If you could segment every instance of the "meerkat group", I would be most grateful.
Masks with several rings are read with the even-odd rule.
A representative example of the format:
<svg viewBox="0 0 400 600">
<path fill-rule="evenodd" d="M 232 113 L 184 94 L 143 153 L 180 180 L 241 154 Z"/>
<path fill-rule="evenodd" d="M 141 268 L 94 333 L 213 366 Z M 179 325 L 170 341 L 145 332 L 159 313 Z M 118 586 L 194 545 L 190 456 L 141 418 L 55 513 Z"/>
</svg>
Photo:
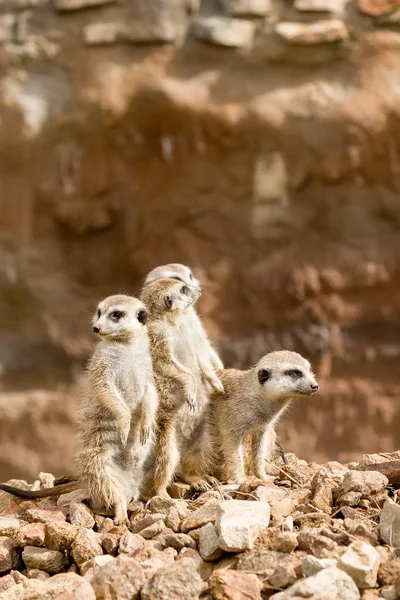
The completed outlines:
<svg viewBox="0 0 400 600">
<path fill-rule="evenodd" d="M 86 383 L 77 416 L 77 450 L 74 460 L 74 476 L 65 478 L 52 488 L 33 491 L 0 484 L 0 489 L 24 498 L 55 496 L 81 487 L 94 509 L 113 513 L 118 523 L 127 521 L 127 506 L 132 500 L 147 499 L 153 495 L 169 497 L 168 488 L 176 477 L 203 492 L 217 481 L 239 483 L 251 475 L 243 460 L 243 441 L 246 436 L 250 436 L 253 474 L 262 481 L 267 479 L 267 465 L 271 461 L 276 441 L 275 427 L 279 418 L 293 399 L 311 395 L 319 389 L 309 361 L 294 351 L 269 352 L 248 370 L 226 369 L 209 339 L 194 306 L 201 294 L 200 284 L 187 266 L 176 263 L 155 268 L 146 276 L 139 298 L 118 294 L 100 301 L 93 319 L 93 330 L 101 339 L 88 362 Z"/>
</svg>

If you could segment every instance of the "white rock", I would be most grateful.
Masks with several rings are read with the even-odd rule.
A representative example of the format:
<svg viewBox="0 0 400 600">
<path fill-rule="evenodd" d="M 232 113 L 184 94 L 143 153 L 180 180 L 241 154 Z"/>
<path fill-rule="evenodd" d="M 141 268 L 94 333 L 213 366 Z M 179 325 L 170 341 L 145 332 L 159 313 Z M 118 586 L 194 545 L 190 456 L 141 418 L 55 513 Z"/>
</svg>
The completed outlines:
<svg viewBox="0 0 400 600">
<path fill-rule="evenodd" d="M 385 599 L 386 600 L 397 600 L 398 596 L 395 587 L 393 585 L 386 588 L 381 591 L 381 597 Z"/>
<path fill-rule="evenodd" d="M 260 533 L 269 525 L 270 515 L 270 508 L 268 502 L 261 502 L 234 500 L 228 500 L 220 503 L 218 507 L 217 516 L 215 524 L 219 537 L 219 547 L 224 550 L 232 552 L 237 552 L 253 548 L 254 542 Z"/>
<path fill-rule="evenodd" d="M 219 546 L 219 538 L 217 530 L 214 524 L 208 523 L 200 529 L 199 538 L 199 553 L 203 560 L 210 561 L 218 559 L 221 556 L 222 552 Z"/>
<path fill-rule="evenodd" d="M 302 561 L 302 569 L 304 577 L 309 577 L 316 574 L 320 571 L 324 569 L 337 566 L 337 561 L 334 559 L 322 558 L 318 558 L 309 554 L 308 556 L 304 557 Z"/>
<path fill-rule="evenodd" d="M 19 529 L 20 526 L 19 519 L 5 516 L 1 516 L 0 519 L 0 536 L 11 536 L 16 533 Z"/>
<path fill-rule="evenodd" d="M 207 17 L 200 17 L 195 20 L 194 25 L 194 34 L 198 39 L 206 41 L 212 44 L 235 48 L 241 48 L 251 46 L 255 32 L 255 23 L 244 19 L 237 19 L 221 16 L 209 16 Z"/>
<path fill-rule="evenodd" d="M 311 598 L 314 600 L 359 600 L 360 594 L 353 580 L 343 571 L 335 567 L 332 567 L 322 570 L 315 575 L 298 581 L 285 591 L 273 595 L 269 598 L 276 600 L 285 600 L 291 598 Z"/>
<path fill-rule="evenodd" d="M 338 562 L 338 567 L 347 573 L 354 581 L 359 589 L 372 588 L 376 586 L 378 569 L 380 565 L 381 560 L 380 556 L 374 547 L 367 543 L 362 541 L 356 541 L 351 543 L 345 552 L 340 558 Z"/>
<path fill-rule="evenodd" d="M 389 545 L 396 548 L 400 548 L 400 506 L 390 499 L 387 499 L 383 507 L 380 518 L 380 534 L 383 541 Z"/>
<path fill-rule="evenodd" d="M 387 477 L 379 472 L 371 471 L 349 471 L 344 476 L 341 491 L 344 494 L 348 492 L 358 492 L 362 494 L 362 496 L 369 496 L 370 494 L 378 492 L 382 490 L 388 485 L 388 481 Z"/>
</svg>

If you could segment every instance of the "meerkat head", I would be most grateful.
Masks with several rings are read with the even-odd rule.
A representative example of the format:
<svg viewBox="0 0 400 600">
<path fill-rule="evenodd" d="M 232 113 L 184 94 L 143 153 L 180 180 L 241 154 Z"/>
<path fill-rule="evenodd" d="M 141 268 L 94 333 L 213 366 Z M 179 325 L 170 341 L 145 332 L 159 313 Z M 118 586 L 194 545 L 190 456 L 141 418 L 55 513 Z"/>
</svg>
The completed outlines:
<svg viewBox="0 0 400 600">
<path fill-rule="evenodd" d="M 130 340 L 142 331 L 147 321 L 148 314 L 144 304 L 136 298 L 124 295 L 114 295 L 106 298 L 99 303 L 96 313 L 93 318 L 93 331 L 101 337 L 105 339 L 124 341 Z"/>
<path fill-rule="evenodd" d="M 170 264 L 159 266 L 152 270 L 146 277 L 144 285 L 146 285 L 160 279 L 174 279 L 182 282 L 189 286 L 198 288 L 200 290 L 200 281 L 194 277 L 192 271 L 188 266 L 178 263 L 170 263 Z"/>
<path fill-rule="evenodd" d="M 318 384 L 312 371 L 310 363 L 298 353 L 289 351 L 275 351 L 264 356 L 257 364 L 255 368 L 257 374 L 258 382 L 263 391 L 267 393 L 269 398 L 274 397 L 277 399 L 287 400 L 303 396 L 308 396 L 318 391 Z"/>
<path fill-rule="evenodd" d="M 179 314 L 196 302 L 201 293 L 199 288 L 190 286 L 175 279 L 158 279 L 148 284 L 142 289 L 141 298 L 150 311 L 150 315 L 156 315 L 169 313 L 173 315 Z"/>
</svg>

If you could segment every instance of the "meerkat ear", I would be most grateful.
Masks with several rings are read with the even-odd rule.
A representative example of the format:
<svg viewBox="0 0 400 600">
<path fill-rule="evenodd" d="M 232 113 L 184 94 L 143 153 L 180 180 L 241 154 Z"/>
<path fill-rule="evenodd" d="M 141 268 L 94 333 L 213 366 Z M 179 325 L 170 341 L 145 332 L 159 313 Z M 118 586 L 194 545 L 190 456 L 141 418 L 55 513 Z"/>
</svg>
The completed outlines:
<svg viewBox="0 0 400 600">
<path fill-rule="evenodd" d="M 173 305 L 173 300 L 171 296 L 167 294 L 166 296 L 165 294 L 164 300 L 165 304 L 168 309 L 171 309 Z"/>
<path fill-rule="evenodd" d="M 260 384 L 264 384 L 265 383 L 270 379 L 271 375 L 270 371 L 269 371 L 266 369 L 260 369 L 258 372 L 258 379 Z"/>
<path fill-rule="evenodd" d="M 139 311 L 137 317 L 138 321 L 144 325 L 145 325 L 148 319 L 148 314 L 146 310 L 143 309 Z"/>
</svg>

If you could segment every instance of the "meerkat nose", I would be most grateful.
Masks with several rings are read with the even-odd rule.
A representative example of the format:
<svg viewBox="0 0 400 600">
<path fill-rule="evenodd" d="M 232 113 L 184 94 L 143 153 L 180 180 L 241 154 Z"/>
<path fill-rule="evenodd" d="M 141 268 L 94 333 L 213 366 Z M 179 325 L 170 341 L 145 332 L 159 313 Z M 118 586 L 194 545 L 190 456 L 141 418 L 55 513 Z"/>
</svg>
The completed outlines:
<svg viewBox="0 0 400 600">
<path fill-rule="evenodd" d="M 313 391 L 317 391 L 319 388 L 318 384 L 316 382 L 315 384 L 311 384 L 310 387 Z"/>
<path fill-rule="evenodd" d="M 99 333 L 100 330 L 99 327 L 94 326 L 93 328 L 93 332 L 95 333 Z"/>
</svg>

